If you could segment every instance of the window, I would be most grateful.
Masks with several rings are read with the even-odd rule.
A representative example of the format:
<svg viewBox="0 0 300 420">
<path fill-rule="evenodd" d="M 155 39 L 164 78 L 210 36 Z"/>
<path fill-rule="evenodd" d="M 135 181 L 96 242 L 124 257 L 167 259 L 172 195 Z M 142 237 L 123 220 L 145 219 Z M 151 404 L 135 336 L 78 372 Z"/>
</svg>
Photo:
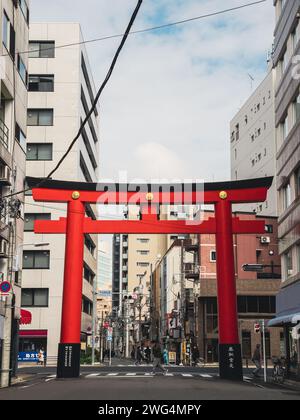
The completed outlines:
<svg viewBox="0 0 300 420">
<path fill-rule="evenodd" d="M 147 262 L 137 262 L 137 266 L 142 267 L 148 267 L 150 264 Z"/>
<path fill-rule="evenodd" d="M 236 127 L 236 139 L 238 142 L 239 138 L 239 124 L 237 124 Z"/>
<path fill-rule="evenodd" d="M 48 307 L 49 293 L 49 289 L 43 288 L 45 289 L 28 289 L 22 288 L 21 295 L 21 306 L 24 307 Z"/>
<path fill-rule="evenodd" d="M 30 75 L 29 78 L 29 89 L 27 89 L 31 92 L 53 92 L 54 90 L 54 75 Z"/>
<path fill-rule="evenodd" d="M 23 149 L 24 150 L 26 150 L 26 137 L 25 135 L 18 124 L 16 122 L 15 131 L 15 137 L 16 139 Z"/>
<path fill-rule="evenodd" d="M 49 269 L 50 267 L 50 252 L 48 251 L 24 251 L 23 254 L 23 269 Z"/>
<path fill-rule="evenodd" d="M 40 213 L 42 214 L 36 213 L 28 213 L 24 215 L 24 231 L 27 232 L 33 232 L 34 230 L 34 222 L 37 220 L 50 220 L 51 218 L 51 214 L 49 213 Z"/>
<path fill-rule="evenodd" d="M 273 229 L 274 231 L 273 226 L 274 225 L 267 224 L 265 226 L 265 232 L 268 233 L 273 233 Z"/>
<path fill-rule="evenodd" d="M 296 195 L 299 196 L 300 196 L 300 166 L 297 171 L 295 173 L 295 177 L 296 191 Z"/>
<path fill-rule="evenodd" d="M 29 58 L 54 58 L 55 56 L 55 42 L 53 41 L 30 41 L 29 44 Z"/>
<path fill-rule="evenodd" d="M 49 143 L 28 143 L 27 146 L 27 154 L 26 159 L 29 161 L 33 161 L 37 160 L 41 161 L 52 160 L 53 148 L 53 144 Z"/>
<path fill-rule="evenodd" d="M 90 174 L 86 164 L 83 157 L 82 153 L 80 151 L 80 167 L 84 178 L 86 182 L 92 182 L 92 178 Z"/>
<path fill-rule="evenodd" d="M 81 86 L 81 101 L 84 111 L 86 115 L 87 116 L 89 112 L 89 108 L 87 103 L 83 88 Z M 88 122 L 90 129 L 94 142 L 95 143 L 99 142 L 98 141 L 97 135 L 95 130 L 93 122 L 91 116 L 88 121 Z"/>
<path fill-rule="evenodd" d="M 299 94 L 293 103 L 293 113 L 294 123 L 297 124 L 299 122 L 300 118 L 300 94 Z"/>
<path fill-rule="evenodd" d="M 284 259 L 285 273 L 286 279 L 292 277 L 294 273 L 293 266 L 293 259 L 292 250 L 290 250 L 284 254 Z"/>
<path fill-rule="evenodd" d="M 3 44 L 5 47 L 9 52 L 14 62 L 15 60 L 15 31 L 11 23 L 10 22 L 8 17 L 5 11 L 3 11 L 3 15 L 2 24 L 3 28 L 2 29 L 2 40 Z"/>
<path fill-rule="evenodd" d="M 292 200 L 291 195 L 291 190 L 290 183 L 288 183 L 283 189 L 283 210 L 289 209 L 288 208 L 291 204 Z"/>
<path fill-rule="evenodd" d="M 238 301 L 238 313 L 259 313 L 272 314 L 276 312 L 276 296 L 238 296 L 237 303 Z"/>
<path fill-rule="evenodd" d="M 10 22 L 5 12 L 3 12 L 3 24 L 2 41 L 4 46 L 9 50 L 10 46 Z"/>
<path fill-rule="evenodd" d="M 81 65 L 83 74 L 90 98 L 91 103 L 92 105 L 95 99 L 92 88 L 89 76 L 85 62 L 83 54 L 81 56 Z M 97 106 L 94 111 L 95 116 L 98 116 Z"/>
<path fill-rule="evenodd" d="M 148 250 L 137 250 L 137 254 L 138 253 L 141 255 L 148 255 L 150 251 Z"/>
<path fill-rule="evenodd" d="M 82 312 L 83 312 L 89 315 L 92 315 L 93 309 L 93 303 L 88 299 L 84 297 L 82 299 Z"/>
<path fill-rule="evenodd" d="M 28 75 L 26 67 L 19 53 L 18 55 L 17 68 L 20 76 L 25 85 L 27 86 L 28 79 Z"/>
<path fill-rule="evenodd" d="M 88 249 L 90 253 L 94 256 L 95 251 L 96 247 L 96 246 L 92 240 L 91 239 L 89 235 L 85 235 L 85 242 L 84 240 L 85 245 Z"/>
<path fill-rule="evenodd" d="M 216 251 L 214 250 L 212 251 L 210 251 L 210 261 L 212 262 L 216 262 Z"/>
<path fill-rule="evenodd" d="M 94 281 L 95 277 L 95 274 L 90 268 L 87 264 L 84 264 L 83 275 L 85 280 L 86 280 L 92 285 Z"/>
<path fill-rule="evenodd" d="M 20 8 L 27 23 L 28 25 L 29 23 L 29 9 L 25 0 L 19 0 L 19 2 Z"/>
<path fill-rule="evenodd" d="M 137 238 L 137 240 L 141 243 L 149 243 L 150 239 L 146 238 Z"/>
<path fill-rule="evenodd" d="M 28 115 L 27 122 L 28 126 L 52 126 L 53 124 L 53 109 L 28 109 Z"/>
</svg>

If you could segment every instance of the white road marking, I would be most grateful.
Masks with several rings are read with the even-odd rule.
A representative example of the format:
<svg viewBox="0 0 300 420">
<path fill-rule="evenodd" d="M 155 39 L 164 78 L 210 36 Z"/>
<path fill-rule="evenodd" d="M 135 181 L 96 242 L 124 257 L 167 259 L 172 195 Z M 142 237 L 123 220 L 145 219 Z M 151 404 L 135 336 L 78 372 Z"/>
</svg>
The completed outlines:
<svg viewBox="0 0 300 420">
<path fill-rule="evenodd" d="M 212 375 L 206 374 L 200 374 L 201 377 L 206 378 L 212 378 Z"/>
<path fill-rule="evenodd" d="M 116 376 L 120 373 L 110 373 L 108 374 L 106 375 L 108 376 Z"/>
<path fill-rule="evenodd" d="M 126 376 L 136 376 L 136 373 L 127 373 Z"/>
<path fill-rule="evenodd" d="M 100 373 L 94 373 L 92 374 L 86 375 L 87 379 L 89 377 L 95 377 L 100 376 Z"/>
<path fill-rule="evenodd" d="M 191 377 L 194 375 L 190 374 L 181 374 L 182 376 L 187 377 Z"/>
</svg>

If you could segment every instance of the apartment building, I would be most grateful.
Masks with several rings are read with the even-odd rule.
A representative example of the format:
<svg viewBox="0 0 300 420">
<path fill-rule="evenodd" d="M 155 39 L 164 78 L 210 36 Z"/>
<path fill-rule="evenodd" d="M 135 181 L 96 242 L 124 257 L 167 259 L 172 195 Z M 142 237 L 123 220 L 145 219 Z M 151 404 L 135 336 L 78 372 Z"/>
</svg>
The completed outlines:
<svg viewBox="0 0 300 420">
<path fill-rule="evenodd" d="M 7 281 L 13 285 L 12 290 L 8 296 L 1 296 L 0 305 L 0 387 L 8 386 L 9 380 L 9 368 L 14 376 L 16 368 L 18 331 L 19 323 L 23 322 L 21 318 L 20 306 L 21 296 L 21 271 L 15 263 L 17 254 L 23 241 L 23 231 L 22 208 L 21 204 L 24 200 L 24 194 L 19 194 L 5 200 L 4 196 L 23 190 L 25 176 L 27 119 L 27 83 L 28 55 L 21 52 L 28 51 L 29 15 L 29 2 L 24 0 L 2 0 L 1 5 L 1 29 L 0 34 L 1 38 L 0 83 L 1 98 L 0 111 L 0 182 L 1 204 L 0 227 L 0 282 Z"/>
<path fill-rule="evenodd" d="M 259 215 L 273 216 L 277 216 L 277 200 L 276 179 L 275 175 L 276 171 L 276 150 L 275 127 L 274 98 L 274 91 L 275 73 L 271 67 L 265 78 L 233 118 L 230 124 L 231 142 L 231 180 L 236 180 L 274 176 L 273 186 L 269 189 L 266 203 L 237 205 L 235 211 L 252 211 Z"/>
<path fill-rule="evenodd" d="M 163 339 L 171 351 L 177 351 L 177 363 L 180 357 L 182 338 L 187 350 L 197 345 L 201 355 L 207 362 L 218 362 L 218 323 L 216 249 L 215 236 L 207 234 L 184 240 L 182 245 L 180 240 L 175 241 L 163 257 L 161 261 L 154 271 L 152 279 L 151 314 L 152 324 L 151 329 L 152 337 Z M 265 236 L 249 235 L 234 235 L 236 278 L 238 301 L 240 339 L 242 346 L 243 358 L 250 360 L 256 344 L 261 343 L 262 337 L 254 331 L 254 325 L 262 319 L 269 320 L 275 316 L 276 295 L 280 287 L 281 275 L 280 258 L 278 254 L 277 231 L 277 217 L 264 217 L 268 231 Z M 266 332 L 266 349 L 268 358 L 284 353 L 284 343 L 283 332 L 281 328 L 268 328 Z M 243 264 L 263 264 L 264 268 L 260 273 L 243 271 Z M 256 215 L 252 213 L 234 213 L 235 217 L 246 220 L 258 220 L 261 216 Z M 213 216 L 213 212 L 205 211 L 202 216 L 206 219 Z M 180 298 L 183 294 L 184 302 L 183 306 Z M 198 258 L 194 259 L 194 254 L 198 254 Z M 181 331 L 185 332 L 181 338 Z"/>
<path fill-rule="evenodd" d="M 300 143 L 299 139 L 300 133 L 300 80 L 299 76 L 300 32 L 300 0 L 291 1 L 277 0 L 273 2 L 276 9 L 276 20 L 273 62 L 276 74 L 275 97 L 275 118 L 277 149 L 277 167 L 276 171 L 277 179 L 279 223 L 278 231 L 279 243 L 279 251 L 282 259 L 283 275 L 281 290 L 278 297 L 277 319 L 272 321 L 272 325 L 284 324 L 286 335 L 286 354 L 291 369 L 299 375 L 299 337 L 296 326 L 300 319 Z"/>
<path fill-rule="evenodd" d="M 84 44 L 80 44 L 83 40 L 80 25 L 75 23 L 35 23 L 30 26 L 29 59 L 29 95 L 27 121 L 28 128 L 27 145 L 27 164 L 26 175 L 31 176 L 44 177 L 50 172 L 66 150 L 70 142 L 76 135 L 81 123 L 87 115 L 95 96 L 95 89 L 86 50 Z M 25 230 L 23 260 L 22 307 L 31 312 L 32 316 L 31 324 L 21 329 L 19 352 L 34 356 L 41 346 L 46 350 L 48 363 L 56 361 L 60 332 L 64 266 L 65 237 L 61 235 L 36 235 L 33 231 L 35 221 L 41 219 L 58 219 L 66 214 L 65 204 L 35 203 L 29 190 L 26 194 L 25 217 Z M 63 164 L 55 174 L 55 179 L 89 182 L 98 182 L 99 144 L 99 113 L 97 109 L 90 118 L 80 138 Z M 91 333 L 93 302 L 93 284 L 96 279 L 97 269 L 97 235 L 85 235 L 83 282 L 81 340 L 83 350 Z M 86 209 L 87 216 L 95 218 L 95 208 L 89 205 Z M 63 44 L 72 44 L 65 48 L 54 48 Z M 42 247 L 37 248 L 36 244 L 46 244 Z"/>
</svg>

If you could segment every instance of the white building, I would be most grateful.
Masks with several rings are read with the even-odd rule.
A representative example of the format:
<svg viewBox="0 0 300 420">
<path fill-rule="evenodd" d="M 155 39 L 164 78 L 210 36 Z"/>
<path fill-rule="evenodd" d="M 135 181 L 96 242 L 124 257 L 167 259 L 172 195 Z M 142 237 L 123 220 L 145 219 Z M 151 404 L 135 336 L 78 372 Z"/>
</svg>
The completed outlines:
<svg viewBox="0 0 300 420">
<path fill-rule="evenodd" d="M 264 203 L 239 205 L 234 209 L 240 211 L 255 211 L 258 215 L 271 216 L 277 216 L 277 202 L 276 181 L 275 177 L 276 169 L 276 150 L 275 127 L 274 92 L 274 72 L 271 70 L 263 81 L 257 88 L 235 116 L 230 123 L 231 137 L 231 180 L 237 180 L 270 176 L 274 176 L 274 181 L 272 186 L 268 193 L 267 201 Z"/>
<path fill-rule="evenodd" d="M 19 246 L 23 241 L 23 218 L 16 218 L 18 211 L 10 211 L 8 204 L 16 204 L 15 210 L 21 209 L 15 199 L 24 201 L 24 193 L 19 194 L 5 201 L 4 197 L 11 193 L 22 191 L 24 187 L 25 169 L 26 138 L 27 80 L 28 56 L 24 51 L 28 51 L 29 2 L 24 0 L 2 0 L 0 9 L 1 17 L 0 43 L 1 47 L 0 75 L 1 79 L 0 84 L 1 97 L 0 112 L 0 183 L 1 205 L 0 228 L 0 282 L 7 281 L 11 283 L 13 287 L 9 296 L 1 296 L 0 301 L 0 387 L 8 386 L 9 378 L 9 368 L 14 373 L 16 365 L 17 351 L 18 326 L 20 315 L 21 285 L 21 275 L 13 263 Z M 13 298 L 16 300 L 12 306 Z"/>
<path fill-rule="evenodd" d="M 27 176 L 45 177 L 59 160 L 76 134 L 95 97 L 95 89 L 84 44 L 78 45 L 83 39 L 79 23 L 37 23 L 30 26 L 29 88 L 27 157 Z M 48 363 L 56 360 L 60 335 L 65 241 L 64 235 L 37 235 L 33 233 L 34 221 L 38 219 L 57 219 L 66 215 L 66 208 L 65 204 L 36 203 L 27 194 L 25 212 L 25 232 L 23 260 L 22 306 L 32 312 L 32 323 L 20 330 L 20 351 L 37 350 L 42 346 L 46 349 Z M 96 110 L 86 126 L 83 134 L 59 169 L 55 174 L 55 179 L 89 182 L 97 182 L 98 177 L 97 173 L 99 160 L 98 111 Z M 82 348 L 86 347 L 87 335 L 91 333 L 93 297 L 92 287 L 97 271 L 97 235 L 85 235 L 81 334 Z M 86 210 L 89 217 L 94 217 L 94 208 L 87 206 Z M 34 248 L 33 243 L 49 243 L 43 248 Z M 74 44 L 65 48 L 54 48 L 63 44 Z"/>
</svg>

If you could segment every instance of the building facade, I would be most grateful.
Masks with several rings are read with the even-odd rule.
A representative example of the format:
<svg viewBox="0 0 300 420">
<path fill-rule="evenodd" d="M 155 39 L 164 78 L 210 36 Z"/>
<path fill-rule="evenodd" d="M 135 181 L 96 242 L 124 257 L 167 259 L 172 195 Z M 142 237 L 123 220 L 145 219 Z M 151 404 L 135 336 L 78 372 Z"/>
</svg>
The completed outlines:
<svg viewBox="0 0 300 420">
<path fill-rule="evenodd" d="M 300 319 L 300 297 L 299 293 L 300 281 L 300 139 L 300 80 L 299 75 L 300 33 L 300 0 L 291 1 L 275 0 L 274 4 L 276 9 L 276 20 L 273 62 L 276 74 L 275 97 L 275 118 L 277 149 L 277 167 L 276 171 L 277 179 L 279 223 L 278 231 L 279 243 L 279 250 L 282 260 L 283 275 L 281 289 L 278 298 L 277 319 L 273 321 L 272 325 L 284 325 L 286 341 L 286 354 L 289 366 L 293 372 L 299 375 L 299 334 L 295 330 Z"/>
<path fill-rule="evenodd" d="M 276 149 L 275 126 L 274 99 L 274 92 L 275 72 L 271 68 L 263 81 L 257 88 L 235 116 L 230 123 L 231 141 L 231 180 L 239 180 L 253 178 L 258 178 L 270 176 L 274 176 L 274 181 L 272 186 L 269 190 L 266 202 L 261 204 L 247 204 L 235 206 L 235 210 L 240 211 L 252 211 L 259 215 L 273 216 L 277 216 L 277 200 L 276 179 L 275 175 L 276 171 Z"/>
<path fill-rule="evenodd" d="M 24 51 L 28 51 L 29 17 L 29 2 L 24 0 L 1 0 L 1 28 L 0 35 L 1 39 L 0 84 L 1 97 L 0 114 L 0 182 L 1 204 L 0 229 L 0 282 L 7 281 L 13 285 L 12 290 L 8 296 L 1 296 L 0 309 L 0 386 L 7 386 L 9 382 L 9 368 L 15 375 L 17 355 L 19 322 L 22 322 L 20 309 L 21 303 L 21 269 L 16 262 L 18 252 L 23 241 L 23 220 L 22 216 L 24 197 L 23 193 L 10 197 L 4 198 L 11 193 L 15 193 L 24 189 L 25 169 L 26 160 L 27 106 L 28 56 Z"/>
<path fill-rule="evenodd" d="M 79 44 L 83 39 L 79 23 L 37 23 L 30 26 L 29 61 L 29 91 L 27 121 L 28 128 L 27 147 L 27 164 L 26 175 L 31 176 L 45 177 L 60 159 L 77 133 L 91 106 L 95 96 L 95 89 L 84 44 Z M 56 362 L 60 334 L 64 265 L 65 235 L 37 235 L 33 233 L 35 220 L 44 219 L 57 219 L 64 216 L 66 211 L 66 204 L 35 203 L 32 198 L 31 192 L 27 190 L 25 210 L 25 233 L 23 255 L 22 307 L 30 311 L 32 315 L 32 323 L 20 330 L 20 352 L 37 352 L 41 346 L 45 349 L 48 363 Z M 90 182 L 98 182 L 99 142 L 99 116 L 97 108 L 90 118 L 80 138 L 62 165 L 55 174 L 56 179 Z M 96 280 L 97 268 L 97 235 L 85 235 L 81 333 L 82 349 L 86 348 L 87 339 L 91 332 L 93 303 L 93 284 Z M 95 219 L 95 208 L 89 205 L 86 209 L 86 214 Z M 57 49 L 55 47 L 64 44 L 74 44 L 69 47 Z M 37 243 L 46 244 L 41 249 L 33 245 Z"/>
<path fill-rule="evenodd" d="M 184 353 L 189 354 L 192 348 L 197 346 L 201 356 L 208 362 L 218 362 L 218 314 L 217 295 L 216 248 L 215 235 L 202 235 L 183 241 L 183 258 L 181 241 L 176 240 L 169 249 L 153 273 L 152 280 L 151 316 L 152 322 L 151 331 L 153 337 L 165 341 L 171 351 L 177 351 L 177 362 L 182 361 L 180 354 L 183 350 L 180 346 L 184 345 Z M 243 358 L 250 361 L 256 344 L 261 343 L 262 337 L 254 331 L 254 325 L 263 319 L 267 321 L 273 318 L 276 312 L 276 295 L 280 287 L 281 275 L 280 258 L 278 254 L 277 231 L 277 218 L 273 217 L 265 218 L 268 231 L 267 236 L 247 235 L 234 235 L 237 295 L 238 299 L 239 323 L 240 340 L 242 345 Z M 270 329 L 266 331 L 266 348 L 268 358 L 283 354 L 284 341 L 281 328 Z M 260 264 L 264 266 L 261 272 L 247 272 L 242 268 L 246 264 Z M 246 220 L 260 218 L 252 213 L 234 213 L 235 216 Z M 213 212 L 205 211 L 203 217 L 205 219 L 213 216 Z M 183 295 L 184 303 L 179 299 Z M 181 283 L 178 287 L 178 277 Z"/>
</svg>

